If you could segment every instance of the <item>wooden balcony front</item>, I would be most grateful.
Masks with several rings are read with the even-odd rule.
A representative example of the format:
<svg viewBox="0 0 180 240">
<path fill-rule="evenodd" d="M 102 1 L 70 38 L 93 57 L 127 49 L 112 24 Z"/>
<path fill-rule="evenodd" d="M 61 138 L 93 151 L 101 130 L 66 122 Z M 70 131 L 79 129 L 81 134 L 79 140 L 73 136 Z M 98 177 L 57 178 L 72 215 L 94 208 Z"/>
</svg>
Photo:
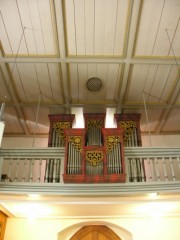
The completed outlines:
<svg viewBox="0 0 180 240">
<path fill-rule="evenodd" d="M 164 148 L 126 147 L 124 150 L 126 179 L 125 183 L 68 183 L 64 183 L 63 179 L 65 152 L 65 148 L 60 148 L 22 149 L 0 149 L 0 158 L 1 180 L 0 185 L 1 193 L 42 193 L 70 195 L 75 195 L 79 194 L 84 195 L 88 195 L 92 194 L 99 195 L 107 194 L 111 195 L 122 194 L 140 193 L 159 192 L 179 192 L 180 188 L 180 148 Z"/>
</svg>

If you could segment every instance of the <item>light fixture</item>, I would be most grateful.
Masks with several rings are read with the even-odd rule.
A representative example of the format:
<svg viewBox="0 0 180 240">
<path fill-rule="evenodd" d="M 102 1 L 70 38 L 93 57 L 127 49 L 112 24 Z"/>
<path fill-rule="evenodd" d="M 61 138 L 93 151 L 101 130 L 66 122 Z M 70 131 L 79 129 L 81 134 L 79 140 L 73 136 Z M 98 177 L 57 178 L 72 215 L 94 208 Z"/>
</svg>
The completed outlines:
<svg viewBox="0 0 180 240">
<path fill-rule="evenodd" d="M 1 144 L 4 131 L 5 126 L 3 118 L 3 114 L 5 105 L 5 103 L 2 103 L 0 113 L 0 146 L 1 148 Z"/>
<path fill-rule="evenodd" d="M 156 199 L 158 197 L 159 193 L 155 192 L 150 193 L 148 194 L 151 199 Z"/>
</svg>

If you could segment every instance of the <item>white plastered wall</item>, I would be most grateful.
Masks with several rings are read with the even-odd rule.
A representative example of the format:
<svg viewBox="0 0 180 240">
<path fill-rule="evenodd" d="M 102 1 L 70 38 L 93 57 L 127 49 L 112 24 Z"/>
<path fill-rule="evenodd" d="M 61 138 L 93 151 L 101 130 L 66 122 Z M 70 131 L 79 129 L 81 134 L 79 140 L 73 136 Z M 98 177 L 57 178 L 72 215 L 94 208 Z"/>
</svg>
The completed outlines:
<svg viewBox="0 0 180 240">
<path fill-rule="evenodd" d="M 4 137 L 2 141 L 2 148 L 10 148 L 8 149 L 15 148 L 31 148 L 35 147 L 36 148 L 47 147 L 48 145 L 48 138 L 37 138 L 34 140 L 33 138 L 19 137 Z M 180 135 L 150 135 L 152 136 L 146 135 L 142 135 L 142 146 L 147 147 L 151 147 L 149 146 L 156 147 L 180 147 Z"/>
<path fill-rule="evenodd" d="M 41 240 L 39 239 L 48 240 L 69 240 L 73 233 L 74 228 L 74 232 L 84 225 L 101 224 L 105 225 L 109 227 L 120 236 L 122 240 L 144 240 L 142 239 L 151 240 L 170 240 L 168 239 L 179 240 L 180 238 L 179 217 L 166 217 L 164 218 L 155 219 L 153 218 L 126 218 L 104 219 L 65 219 L 53 219 L 49 220 L 41 219 L 32 220 L 9 218 L 7 224 L 4 240 L 33 240 Z"/>
</svg>

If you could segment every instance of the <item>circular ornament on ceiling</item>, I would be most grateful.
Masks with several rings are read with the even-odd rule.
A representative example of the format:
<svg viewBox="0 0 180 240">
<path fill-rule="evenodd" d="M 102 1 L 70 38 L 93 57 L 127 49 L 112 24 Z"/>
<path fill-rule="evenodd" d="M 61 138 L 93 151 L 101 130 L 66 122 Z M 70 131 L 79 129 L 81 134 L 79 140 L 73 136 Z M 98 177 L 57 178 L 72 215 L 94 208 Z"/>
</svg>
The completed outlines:
<svg viewBox="0 0 180 240">
<path fill-rule="evenodd" d="M 102 80 L 96 77 L 92 77 L 88 79 L 86 83 L 86 86 L 89 91 L 93 92 L 97 92 L 101 90 L 103 86 L 103 84 Z"/>
</svg>

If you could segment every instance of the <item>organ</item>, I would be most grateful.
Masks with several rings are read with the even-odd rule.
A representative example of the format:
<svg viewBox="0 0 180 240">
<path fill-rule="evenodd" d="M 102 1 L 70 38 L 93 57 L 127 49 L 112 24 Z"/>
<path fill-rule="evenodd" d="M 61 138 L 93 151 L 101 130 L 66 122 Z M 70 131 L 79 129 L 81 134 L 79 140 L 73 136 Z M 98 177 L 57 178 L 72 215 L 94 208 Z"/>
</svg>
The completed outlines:
<svg viewBox="0 0 180 240">
<path fill-rule="evenodd" d="M 138 114 L 127 114 L 125 115 L 115 114 L 115 118 L 117 122 L 117 128 L 105 128 L 105 114 L 84 114 L 85 128 L 72 128 L 75 117 L 74 115 L 64 115 L 60 114 L 58 115 L 49 115 L 50 124 L 49 141 L 48 143 L 49 147 L 65 147 L 65 158 L 63 179 L 64 183 L 110 183 L 125 182 L 126 178 L 124 158 L 124 146 L 140 146 L 141 144 L 140 125 L 139 127 L 140 115 Z M 47 170 L 48 182 L 51 181 L 51 177 L 50 171 L 56 163 L 49 161 Z"/>
</svg>

